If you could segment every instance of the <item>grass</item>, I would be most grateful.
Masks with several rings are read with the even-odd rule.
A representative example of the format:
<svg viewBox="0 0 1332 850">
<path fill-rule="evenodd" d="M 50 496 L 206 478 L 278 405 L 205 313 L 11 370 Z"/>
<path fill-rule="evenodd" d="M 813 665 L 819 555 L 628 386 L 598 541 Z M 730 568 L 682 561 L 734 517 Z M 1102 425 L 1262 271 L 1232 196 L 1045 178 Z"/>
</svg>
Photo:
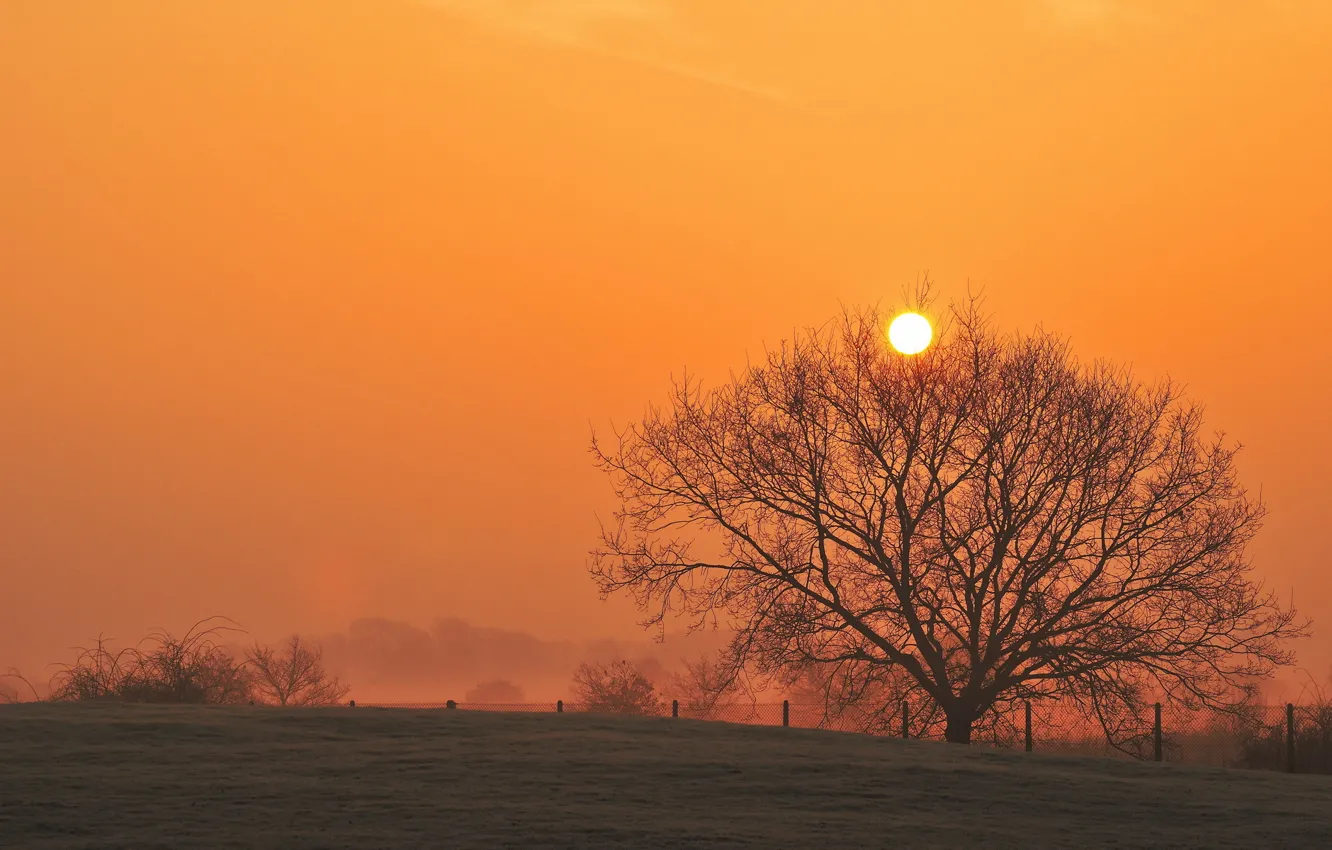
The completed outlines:
<svg viewBox="0 0 1332 850">
<path fill-rule="evenodd" d="M 544 847 L 841 848 L 856 847 L 1323 847 L 1332 831 L 1332 779 L 1321 777 L 990 751 L 838 733 L 665 719 L 627 719 L 571 714 L 495 714 L 461 711 L 224 708 L 41 704 L 0 707 L 0 847 Z"/>
</svg>

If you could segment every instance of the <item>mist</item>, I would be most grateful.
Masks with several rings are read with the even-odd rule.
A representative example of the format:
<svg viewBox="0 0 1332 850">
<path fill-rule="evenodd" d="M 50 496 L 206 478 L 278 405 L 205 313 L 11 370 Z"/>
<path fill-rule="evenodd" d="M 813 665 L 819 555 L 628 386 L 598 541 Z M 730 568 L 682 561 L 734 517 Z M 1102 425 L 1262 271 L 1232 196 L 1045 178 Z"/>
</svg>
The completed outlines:
<svg viewBox="0 0 1332 850">
<path fill-rule="evenodd" d="M 426 629 L 400 621 L 370 618 L 353 621 L 345 631 L 323 638 L 327 665 L 353 686 L 352 697 L 360 702 L 428 702 L 463 701 L 480 686 L 503 681 L 520 690 L 524 701 L 547 702 L 569 698 L 569 683 L 578 664 L 630 660 L 650 679 L 664 697 L 670 695 L 672 675 L 682 671 L 682 662 L 717 652 L 730 635 L 717 631 L 674 636 L 663 642 L 607 638 L 582 641 L 544 639 L 526 632 L 477 626 L 455 618 L 442 618 Z"/>
<path fill-rule="evenodd" d="M 1242 442 L 1241 479 L 1270 509 L 1250 554 L 1267 585 L 1317 621 L 1299 659 L 1316 677 L 1332 663 L 1332 593 L 1321 534 L 1330 521 L 1332 381 L 1325 223 L 1332 219 L 1332 65 L 1326 61 L 1332 23 L 1321 3 L 1236 4 L 1195 14 L 1189 4 L 1036 2 L 994 6 L 843 1 L 818 6 L 726 0 L 651 3 L 662 15 L 589 20 L 604 4 L 567 4 L 578 19 L 497 21 L 499 5 L 368 0 L 235 0 L 225 3 L 8 0 L 0 11 L 0 421 L 0 669 L 15 664 L 35 679 L 99 633 L 125 642 L 223 613 L 261 640 L 322 635 L 360 699 L 457 699 L 483 681 L 511 678 L 530 699 L 559 698 L 575 663 L 600 645 L 674 664 L 672 641 L 655 650 L 628 598 L 600 599 L 588 575 L 588 551 L 616 505 L 587 452 L 590 435 L 635 420 L 685 370 L 713 384 L 796 329 L 825 322 L 845 304 L 891 303 L 927 270 L 949 297 L 976 288 L 1004 327 L 1047 327 L 1069 336 L 1079 356 L 1130 364 L 1145 379 L 1171 375 L 1207 405 L 1207 424 Z M 663 15 L 674 22 L 665 41 L 639 32 Z"/>
</svg>

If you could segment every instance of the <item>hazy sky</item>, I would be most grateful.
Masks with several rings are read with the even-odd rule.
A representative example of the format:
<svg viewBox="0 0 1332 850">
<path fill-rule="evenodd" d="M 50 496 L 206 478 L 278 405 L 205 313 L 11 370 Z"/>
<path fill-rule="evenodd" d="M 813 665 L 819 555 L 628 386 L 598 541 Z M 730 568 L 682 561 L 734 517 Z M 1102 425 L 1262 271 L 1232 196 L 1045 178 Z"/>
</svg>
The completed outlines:
<svg viewBox="0 0 1332 850">
<path fill-rule="evenodd" d="M 343 629 L 353 617 L 380 616 L 424 624 L 444 615 L 561 638 L 635 634 L 630 605 L 598 601 L 585 562 L 610 493 L 586 455 L 589 428 L 634 418 L 684 367 L 714 379 L 797 327 L 824 322 L 844 304 L 889 301 L 927 269 L 949 296 L 980 286 L 1003 327 L 1045 326 L 1070 336 L 1080 354 L 1131 362 L 1144 379 L 1171 374 L 1208 405 L 1210 423 L 1243 441 L 1242 477 L 1272 509 L 1253 553 L 1269 583 L 1323 622 L 1302 653 L 1321 673 L 1332 660 L 1332 579 L 1325 541 L 1332 475 L 1329 233 L 1332 223 L 1332 5 L 1317 0 L 906 2 L 834 0 L 2 0 L 0 29 L 0 666 L 62 657 L 66 646 L 100 631 L 123 637 L 224 612 L 263 635 Z"/>
</svg>

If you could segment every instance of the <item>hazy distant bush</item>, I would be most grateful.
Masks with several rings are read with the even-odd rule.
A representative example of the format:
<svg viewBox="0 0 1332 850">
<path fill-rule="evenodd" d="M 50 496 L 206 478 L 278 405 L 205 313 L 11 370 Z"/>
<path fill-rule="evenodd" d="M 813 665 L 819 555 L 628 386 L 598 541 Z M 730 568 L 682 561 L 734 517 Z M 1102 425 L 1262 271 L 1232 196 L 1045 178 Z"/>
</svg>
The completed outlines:
<svg viewBox="0 0 1332 850">
<path fill-rule="evenodd" d="M 681 707 L 693 717 L 709 718 L 720 712 L 731 708 L 746 694 L 737 672 L 717 659 L 705 656 L 694 660 L 683 660 L 684 671 L 673 674 L 671 681 L 673 695 L 678 696 Z"/>
<path fill-rule="evenodd" d="M 588 711 L 638 715 L 659 714 L 661 705 L 652 682 L 630 661 L 621 660 L 605 664 L 582 663 L 575 672 L 572 685 L 572 693 L 576 702 L 581 703 Z"/>
<path fill-rule="evenodd" d="M 246 659 L 253 697 L 256 701 L 266 704 L 285 706 L 314 706 L 339 704 L 351 689 L 325 671 L 322 661 L 323 651 L 321 646 L 303 641 L 299 635 L 293 635 L 279 651 L 256 643 L 249 652 Z"/>
<path fill-rule="evenodd" d="M 495 680 L 481 683 L 466 693 L 465 701 L 472 703 L 507 704 L 521 704 L 525 702 L 525 694 L 522 688 L 506 680 Z"/>
</svg>

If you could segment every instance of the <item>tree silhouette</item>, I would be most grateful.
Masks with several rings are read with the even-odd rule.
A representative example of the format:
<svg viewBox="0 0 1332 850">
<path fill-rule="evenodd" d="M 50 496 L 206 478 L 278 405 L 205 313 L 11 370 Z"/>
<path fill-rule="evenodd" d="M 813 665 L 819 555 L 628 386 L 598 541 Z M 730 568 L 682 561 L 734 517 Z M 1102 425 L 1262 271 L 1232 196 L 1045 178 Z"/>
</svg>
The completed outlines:
<svg viewBox="0 0 1332 850">
<path fill-rule="evenodd" d="M 1144 386 L 1125 367 L 1077 361 L 1064 341 L 1048 333 L 1000 334 L 973 299 L 950 308 L 937 345 L 914 357 L 897 354 L 884 343 L 887 316 L 876 310 L 850 311 L 823 328 L 799 335 L 708 392 L 688 376 L 674 384 L 668 403 L 592 450 L 622 503 L 593 556 L 592 573 L 603 593 L 631 592 L 654 625 L 681 614 L 697 625 L 724 618 L 738 629 L 726 657 L 732 669 L 774 675 L 815 667 L 842 697 L 885 695 L 946 716 L 945 739 L 967 743 L 977 722 L 1012 699 L 1073 698 L 1104 722 L 1157 698 L 1229 706 L 1249 682 L 1292 660 L 1282 643 L 1306 628 L 1254 579 L 1245 551 L 1265 512 L 1237 481 L 1234 444 L 1204 433 L 1202 411 L 1169 382 Z"/>
<path fill-rule="evenodd" d="M 298 635 L 292 635 L 280 652 L 258 643 L 251 649 L 247 657 L 255 696 L 259 701 L 280 706 L 325 706 L 339 704 L 351 688 L 342 684 L 336 676 L 331 676 L 324 671 L 322 646 L 306 642 Z"/>
</svg>

